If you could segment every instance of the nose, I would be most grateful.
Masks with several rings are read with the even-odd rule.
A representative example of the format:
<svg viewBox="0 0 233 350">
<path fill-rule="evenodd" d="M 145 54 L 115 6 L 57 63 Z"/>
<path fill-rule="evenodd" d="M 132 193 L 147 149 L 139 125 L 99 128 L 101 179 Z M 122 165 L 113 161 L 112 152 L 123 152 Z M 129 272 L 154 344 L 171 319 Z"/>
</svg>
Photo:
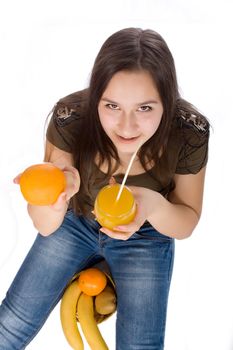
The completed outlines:
<svg viewBox="0 0 233 350">
<path fill-rule="evenodd" d="M 122 113 L 118 122 L 118 126 L 121 136 L 126 137 L 132 137 L 137 136 L 138 126 L 136 118 L 136 116 L 131 112 L 127 113 L 125 112 L 123 113 Z"/>
</svg>

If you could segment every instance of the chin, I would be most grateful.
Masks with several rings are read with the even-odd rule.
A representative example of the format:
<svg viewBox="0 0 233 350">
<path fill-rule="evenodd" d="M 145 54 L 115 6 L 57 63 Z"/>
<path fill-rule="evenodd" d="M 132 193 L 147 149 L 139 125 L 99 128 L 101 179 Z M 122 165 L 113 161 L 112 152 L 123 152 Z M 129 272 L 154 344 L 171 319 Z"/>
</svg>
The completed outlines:
<svg viewBox="0 0 233 350">
<path fill-rule="evenodd" d="M 136 151 L 137 147 L 136 145 L 122 145 L 116 144 L 115 147 L 116 145 L 117 150 L 119 153 L 127 155 L 127 154 L 131 155 Z"/>
</svg>

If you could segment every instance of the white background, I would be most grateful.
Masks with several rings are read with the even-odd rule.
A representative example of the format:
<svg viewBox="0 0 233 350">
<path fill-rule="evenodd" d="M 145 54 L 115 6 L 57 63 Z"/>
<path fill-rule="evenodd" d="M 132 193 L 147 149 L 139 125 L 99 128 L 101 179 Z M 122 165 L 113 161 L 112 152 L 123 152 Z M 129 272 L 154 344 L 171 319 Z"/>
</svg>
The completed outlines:
<svg viewBox="0 0 233 350">
<path fill-rule="evenodd" d="M 167 42 L 175 59 L 180 90 L 183 96 L 197 106 L 210 120 L 213 127 L 211 133 L 209 162 L 208 166 L 202 218 L 192 237 L 187 240 L 176 242 L 176 257 L 169 303 L 165 350 L 233 350 L 233 276 L 232 237 L 233 231 L 231 222 L 232 212 L 232 135 L 233 121 L 232 93 L 233 63 L 231 26 L 232 16 L 231 1 L 179 0 L 144 1 L 134 0 L 97 1 L 61 0 L 42 0 L 38 1 L 24 0 L 8 0 L 0 4 L 0 107 L 1 115 L 0 129 L 0 213 L 1 217 L 0 244 L 0 300 L 4 297 L 8 287 L 35 237 L 36 233 L 27 215 L 25 202 L 20 195 L 18 186 L 12 184 L 13 177 L 29 165 L 42 161 L 44 142 L 44 125 L 47 114 L 59 98 L 86 87 L 94 59 L 102 43 L 110 34 L 124 27 L 134 26 L 153 29 L 161 33 Z M 61 330 L 58 306 L 50 316 L 44 327 L 28 347 L 29 350 L 54 349 L 62 350 L 69 349 Z M 114 332 L 115 316 L 100 326 L 103 335 L 109 345 L 110 350 L 114 349 Z"/>
</svg>

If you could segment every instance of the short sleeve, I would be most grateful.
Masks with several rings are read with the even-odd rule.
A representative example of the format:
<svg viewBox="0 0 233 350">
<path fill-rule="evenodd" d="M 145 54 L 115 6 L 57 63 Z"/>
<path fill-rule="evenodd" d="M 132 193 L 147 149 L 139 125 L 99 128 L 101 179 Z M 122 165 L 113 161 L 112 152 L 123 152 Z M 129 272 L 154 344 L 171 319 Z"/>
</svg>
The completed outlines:
<svg viewBox="0 0 233 350">
<path fill-rule="evenodd" d="M 178 158 L 177 166 L 175 172 L 178 174 L 195 174 L 199 172 L 207 163 L 208 159 L 208 154 L 209 132 L 209 127 L 204 131 L 197 130 L 193 127 L 188 128 L 184 128 L 182 131 L 182 140 Z"/>
<path fill-rule="evenodd" d="M 81 126 L 81 121 L 83 117 L 84 111 L 84 105 L 86 100 L 84 90 L 83 91 L 71 94 L 57 102 L 50 114 L 50 118 L 46 132 L 46 136 L 47 140 L 57 147 L 67 152 L 72 152 L 73 147 L 78 138 L 78 134 L 80 130 Z"/>
</svg>

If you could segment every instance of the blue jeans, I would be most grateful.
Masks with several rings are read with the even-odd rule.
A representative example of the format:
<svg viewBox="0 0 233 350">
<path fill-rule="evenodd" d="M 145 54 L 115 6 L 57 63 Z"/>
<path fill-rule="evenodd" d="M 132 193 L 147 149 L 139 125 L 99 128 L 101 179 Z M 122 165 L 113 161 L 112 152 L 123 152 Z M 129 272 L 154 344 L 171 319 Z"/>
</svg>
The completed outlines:
<svg viewBox="0 0 233 350">
<path fill-rule="evenodd" d="M 77 216 L 69 209 L 62 224 L 52 235 L 45 237 L 38 235 L 7 293 L 6 297 L 0 307 L 0 350 L 17 350 L 25 348 L 41 328 L 52 310 L 60 299 L 67 284 L 74 274 L 104 259 L 106 260 L 116 285 L 117 297 L 116 350 L 162 350 L 164 346 L 165 325 L 168 296 L 172 272 L 174 251 L 174 240 L 157 232 L 147 223 L 127 241 L 113 239 L 98 231 L 100 227 L 96 221 L 87 219 L 82 216 Z"/>
</svg>

